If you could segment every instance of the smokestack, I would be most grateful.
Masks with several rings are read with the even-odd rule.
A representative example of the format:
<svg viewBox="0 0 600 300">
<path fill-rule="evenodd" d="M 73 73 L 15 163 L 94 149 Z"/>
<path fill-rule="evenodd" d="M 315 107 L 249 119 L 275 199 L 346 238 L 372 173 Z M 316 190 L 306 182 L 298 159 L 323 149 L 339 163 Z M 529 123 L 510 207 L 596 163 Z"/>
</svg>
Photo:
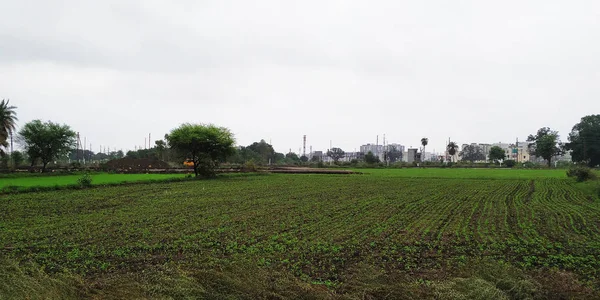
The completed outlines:
<svg viewBox="0 0 600 300">
<path fill-rule="evenodd" d="M 303 156 L 306 156 L 306 135 L 304 135 L 303 138 Z"/>
</svg>

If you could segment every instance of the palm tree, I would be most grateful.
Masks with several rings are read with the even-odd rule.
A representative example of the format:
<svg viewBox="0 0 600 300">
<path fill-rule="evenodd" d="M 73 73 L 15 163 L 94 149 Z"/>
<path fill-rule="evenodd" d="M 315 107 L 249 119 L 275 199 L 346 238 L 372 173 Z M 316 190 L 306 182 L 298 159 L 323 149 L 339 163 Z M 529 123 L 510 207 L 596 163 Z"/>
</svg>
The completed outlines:
<svg viewBox="0 0 600 300">
<path fill-rule="evenodd" d="M 425 158 L 425 147 L 427 146 L 428 142 L 428 138 L 425 137 L 421 139 L 421 143 L 423 147 L 422 150 L 422 159 L 424 162 Z"/>
<path fill-rule="evenodd" d="M 9 145 L 7 141 L 9 137 L 12 137 L 12 133 L 15 132 L 17 119 L 15 110 L 17 107 L 13 106 L 9 106 L 9 100 L 3 99 L 0 103 L 0 155 L 4 156 L 7 152 L 3 148 L 7 149 Z"/>
<path fill-rule="evenodd" d="M 456 154 L 456 153 L 458 149 L 458 145 L 454 142 L 450 142 L 447 146 L 447 151 L 451 158 L 452 157 Z"/>
</svg>

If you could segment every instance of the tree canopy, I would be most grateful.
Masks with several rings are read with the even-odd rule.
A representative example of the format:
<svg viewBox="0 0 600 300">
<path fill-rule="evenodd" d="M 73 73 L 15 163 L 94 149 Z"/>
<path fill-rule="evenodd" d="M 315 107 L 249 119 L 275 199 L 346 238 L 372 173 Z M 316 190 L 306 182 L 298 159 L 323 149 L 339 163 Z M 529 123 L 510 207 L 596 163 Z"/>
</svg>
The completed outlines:
<svg viewBox="0 0 600 300">
<path fill-rule="evenodd" d="M 452 161 L 452 158 L 457 152 L 459 147 L 458 146 L 455 142 L 449 142 L 449 144 L 447 146 L 447 151 L 451 158 Z"/>
<path fill-rule="evenodd" d="M 6 153 L 5 149 L 8 148 L 9 145 L 7 141 L 8 139 L 16 129 L 16 122 L 18 121 L 15 110 L 17 107 L 9 105 L 9 100 L 3 99 L 0 103 L 0 155 L 4 156 Z"/>
<path fill-rule="evenodd" d="M 45 172 L 48 163 L 60 157 L 68 155 L 71 149 L 75 146 L 76 140 L 76 133 L 67 125 L 63 125 L 49 121 L 44 123 L 40 120 L 34 120 L 24 125 L 19 132 L 19 140 L 23 145 L 27 154 L 30 159 L 32 167 L 38 159 L 43 163 L 42 172 Z"/>
<path fill-rule="evenodd" d="M 345 156 L 345 152 L 340 148 L 335 148 L 335 147 L 327 151 L 327 156 L 331 157 L 335 162 L 337 162 L 342 158 Z"/>
<path fill-rule="evenodd" d="M 388 150 L 385 154 L 386 154 L 386 159 L 391 163 L 393 163 L 402 159 L 403 154 L 398 148 L 394 146 L 390 146 L 389 145 Z"/>
<path fill-rule="evenodd" d="M 465 161 L 475 162 L 476 161 L 484 161 L 486 160 L 486 156 L 482 148 L 478 145 L 466 145 L 459 154 L 460 155 L 462 160 Z"/>
<path fill-rule="evenodd" d="M 208 125 L 186 123 L 172 130 L 167 137 L 169 146 L 173 149 L 183 158 L 192 160 L 194 171 L 196 176 L 203 176 L 210 177 L 215 175 L 215 169 L 221 161 L 225 159 L 235 151 L 234 145 L 235 143 L 234 137 L 229 129 L 209 124 Z"/>
<path fill-rule="evenodd" d="M 506 157 L 505 151 L 500 147 L 498 146 L 492 146 L 489 153 L 489 159 L 494 162 L 497 163 L 500 161 L 505 159 Z"/>
<path fill-rule="evenodd" d="M 380 161 L 379 157 L 375 155 L 370 151 L 365 155 L 365 162 L 369 164 L 379 163 Z"/>
<path fill-rule="evenodd" d="M 546 160 L 549 166 L 551 166 L 551 161 L 554 156 L 562 154 L 562 151 L 559 144 L 559 136 L 557 131 L 553 131 L 548 127 L 541 127 L 535 135 L 529 135 L 527 139 L 528 145 L 529 153 L 538 157 L 541 157 Z"/>
<path fill-rule="evenodd" d="M 569 142 L 565 144 L 565 149 L 572 151 L 571 154 L 573 162 L 584 163 L 591 167 L 595 167 L 600 165 L 600 115 L 590 115 L 582 118 L 580 122 L 575 125 L 568 137 Z"/>
</svg>

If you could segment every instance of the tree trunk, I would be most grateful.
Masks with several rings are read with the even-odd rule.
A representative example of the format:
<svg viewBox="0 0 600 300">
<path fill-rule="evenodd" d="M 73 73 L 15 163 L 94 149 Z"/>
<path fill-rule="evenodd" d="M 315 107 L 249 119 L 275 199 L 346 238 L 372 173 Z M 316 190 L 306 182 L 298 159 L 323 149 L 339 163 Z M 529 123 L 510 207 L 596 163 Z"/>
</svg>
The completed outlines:
<svg viewBox="0 0 600 300">
<path fill-rule="evenodd" d="M 43 162 L 43 164 L 42 171 L 40 172 L 45 173 L 46 167 L 48 163 L 49 162 Z"/>
<path fill-rule="evenodd" d="M 551 158 L 549 158 L 548 161 L 548 167 L 551 168 L 552 167 L 551 162 Z"/>
<path fill-rule="evenodd" d="M 194 167 L 195 177 L 198 177 L 198 166 L 196 161 L 194 159 L 193 163 Z"/>
</svg>

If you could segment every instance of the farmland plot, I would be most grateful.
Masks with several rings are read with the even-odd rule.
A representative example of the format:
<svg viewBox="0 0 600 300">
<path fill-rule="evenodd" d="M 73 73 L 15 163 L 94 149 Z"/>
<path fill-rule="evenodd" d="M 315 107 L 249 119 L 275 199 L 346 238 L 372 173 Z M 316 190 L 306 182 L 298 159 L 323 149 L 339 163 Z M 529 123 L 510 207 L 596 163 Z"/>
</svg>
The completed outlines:
<svg viewBox="0 0 600 300">
<path fill-rule="evenodd" d="M 500 262 L 522 272 L 565 272 L 584 291 L 593 292 L 600 268 L 600 206 L 596 198 L 582 192 L 571 181 L 556 178 L 510 179 L 416 178 L 375 175 L 292 175 L 278 174 L 216 180 L 101 188 L 3 196 L 0 200 L 0 252 L 12 261 L 35 264 L 51 274 L 65 272 L 77 274 L 86 286 L 94 286 L 98 291 L 119 289 L 115 282 L 135 282 L 144 296 L 177 296 L 176 292 L 165 287 L 164 279 L 190 281 L 202 286 L 202 291 L 182 292 L 186 295 L 215 296 L 214 278 L 226 276 L 228 284 L 238 287 L 224 294 L 242 297 L 271 297 L 270 292 L 286 298 L 312 293 L 316 297 L 353 297 L 368 290 L 375 299 L 379 290 L 394 290 L 390 283 L 373 285 L 373 272 L 384 278 L 404 278 L 403 293 L 414 292 L 413 297 L 435 297 L 436 284 L 460 276 L 472 276 L 469 269 L 476 269 L 479 262 Z M 268 277 L 265 272 L 272 272 L 290 282 L 261 286 Z M 242 289 L 253 284 L 259 295 Z M 139 277 L 141 270 L 156 275 Z M 232 278 L 246 278 L 237 286 Z M 365 286 L 363 291 L 352 290 L 356 286 Z M 261 278 L 260 284 L 252 281 L 252 277 Z M 572 291 L 566 291 L 568 296 L 579 295 Z"/>
</svg>

